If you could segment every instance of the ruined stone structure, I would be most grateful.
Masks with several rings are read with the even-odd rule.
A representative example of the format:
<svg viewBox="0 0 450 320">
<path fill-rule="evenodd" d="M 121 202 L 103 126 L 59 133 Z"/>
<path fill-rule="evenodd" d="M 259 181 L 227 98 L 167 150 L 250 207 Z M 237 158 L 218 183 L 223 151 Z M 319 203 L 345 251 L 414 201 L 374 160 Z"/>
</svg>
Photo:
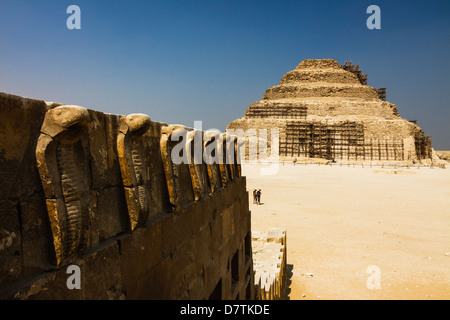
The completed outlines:
<svg viewBox="0 0 450 320">
<path fill-rule="evenodd" d="M 252 240 L 253 260 L 255 272 L 255 284 L 256 290 L 255 294 L 258 300 L 280 300 L 285 299 L 286 295 L 287 273 L 288 275 L 287 264 L 287 243 L 286 230 L 278 228 L 271 228 L 265 232 L 252 231 Z"/>
<path fill-rule="evenodd" d="M 367 75 L 361 73 L 360 68 L 347 63 L 342 67 L 337 61 L 330 59 L 315 60 L 311 59 L 302 62 L 293 70 L 285 74 L 278 85 L 267 89 L 261 100 L 249 106 L 243 117 L 230 123 L 226 129 L 239 135 L 250 136 L 249 130 L 256 129 L 258 135 L 264 128 L 267 132 L 267 145 L 273 144 L 270 134 L 272 128 L 279 130 L 279 154 L 281 159 L 321 158 L 330 160 L 385 161 L 429 161 L 433 156 L 430 137 L 426 136 L 417 124 L 401 118 L 395 105 L 386 101 L 386 88 L 377 89 L 367 86 Z M 250 153 L 247 146 L 246 157 Z"/>
<path fill-rule="evenodd" d="M 181 130 L 185 132 L 186 156 L 190 157 L 195 135 L 206 137 L 208 133 L 152 121 L 147 115 L 133 114 L 126 116 L 108 114 L 77 106 L 62 105 L 0 93 L 0 299 L 255 299 L 251 242 L 250 219 L 245 177 L 242 177 L 239 163 L 192 162 L 179 164 L 172 161 L 171 153 L 175 143 L 171 137 Z M 235 141 L 224 134 L 218 140 L 204 139 L 200 146 L 203 150 L 213 143 L 218 143 L 217 156 L 226 158 L 225 150 L 238 147 L 228 142 Z M 81 289 L 67 288 L 69 265 L 79 266 L 81 275 Z"/>
</svg>

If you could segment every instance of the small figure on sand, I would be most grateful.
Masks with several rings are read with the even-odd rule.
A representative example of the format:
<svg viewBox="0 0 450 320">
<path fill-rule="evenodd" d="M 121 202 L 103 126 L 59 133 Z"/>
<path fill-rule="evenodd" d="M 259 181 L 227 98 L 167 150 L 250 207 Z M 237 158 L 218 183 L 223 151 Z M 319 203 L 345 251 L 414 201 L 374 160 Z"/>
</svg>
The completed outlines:
<svg viewBox="0 0 450 320">
<path fill-rule="evenodd" d="M 257 204 L 257 189 L 254 189 L 253 194 L 253 204 Z"/>
<path fill-rule="evenodd" d="M 260 189 L 256 192 L 256 196 L 257 200 L 256 198 L 257 205 L 259 205 L 262 203 L 260 202 L 262 191 L 261 193 L 261 189 Z"/>
</svg>

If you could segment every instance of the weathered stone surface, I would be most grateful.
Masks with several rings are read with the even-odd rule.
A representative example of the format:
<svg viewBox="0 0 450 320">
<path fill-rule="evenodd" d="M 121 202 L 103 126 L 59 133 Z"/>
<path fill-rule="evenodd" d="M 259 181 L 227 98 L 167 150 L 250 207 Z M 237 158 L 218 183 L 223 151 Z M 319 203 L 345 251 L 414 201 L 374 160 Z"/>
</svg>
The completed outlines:
<svg viewBox="0 0 450 320">
<path fill-rule="evenodd" d="M 256 292 L 260 292 L 260 297 L 263 301 L 267 299 L 274 300 L 284 299 L 287 279 L 287 255 L 286 230 L 278 228 L 271 228 L 264 232 L 258 231 L 254 231 L 252 237 L 253 260 L 255 273 L 255 279 L 258 279 Z"/>
<path fill-rule="evenodd" d="M 188 162 L 191 179 L 194 195 L 194 200 L 197 201 L 206 195 L 210 194 L 211 192 L 210 182 L 208 176 L 207 169 L 206 165 L 203 160 L 203 149 L 202 145 L 203 139 L 203 132 L 197 130 L 193 130 L 188 132 L 186 138 L 186 150 L 188 157 L 189 162 Z"/>
<path fill-rule="evenodd" d="M 436 151 L 436 156 L 440 158 L 441 160 L 445 161 L 450 162 L 450 151 Z"/>
<path fill-rule="evenodd" d="M 17 182 L 24 183 L 33 184 L 33 175 L 30 177 L 23 177 L 23 174 L 35 173 L 34 169 L 33 158 L 34 148 L 36 144 L 37 137 L 40 133 L 40 128 L 47 108 L 44 101 L 28 99 L 0 92 L 0 160 L 2 164 L 0 167 L 0 173 L 1 199 L 7 199 L 11 193 L 17 191 Z"/>
<path fill-rule="evenodd" d="M 227 135 L 222 133 L 219 137 L 218 142 L 219 163 L 219 167 L 221 178 L 223 188 L 224 187 L 226 187 L 229 181 L 232 179 L 231 174 L 229 170 L 229 166 L 227 164 Z"/>
<path fill-rule="evenodd" d="M 125 122 L 132 133 L 141 135 L 145 133 L 149 128 L 150 126 L 151 120 L 149 116 L 144 114 L 130 114 L 125 117 Z"/>
<path fill-rule="evenodd" d="M 107 114 L 92 110 L 88 110 L 90 122 L 88 127 L 89 133 L 89 146 L 90 162 L 92 181 L 92 189 L 99 190 L 108 187 L 114 187 L 122 184 L 120 169 L 116 148 L 117 142 L 117 133 L 119 129 L 119 116 Z"/>
<path fill-rule="evenodd" d="M 130 230 L 129 222 L 127 218 L 128 213 L 123 188 L 121 187 L 109 187 L 111 188 L 101 189 L 95 193 L 97 201 L 96 208 L 96 219 L 98 226 L 98 234 L 100 242 L 114 237 L 129 230 Z"/>
<path fill-rule="evenodd" d="M 13 202 L 5 201 L 0 201 L 0 259 L 3 263 L 0 266 L 1 271 L 0 276 L 1 284 L 3 285 L 18 281 L 21 277 L 23 259 L 22 240 L 19 217 L 19 212 Z"/>
<path fill-rule="evenodd" d="M 51 264 L 51 239 L 49 235 L 49 227 L 45 204 L 44 195 L 36 166 L 35 150 L 41 127 L 47 107 L 45 101 L 24 98 L 0 92 L 0 227 L 0 242 L 4 248 L 0 252 L 0 288 L 31 275 L 47 270 Z"/>
<path fill-rule="evenodd" d="M 162 127 L 167 125 L 159 122 L 152 122 L 150 127 L 146 134 L 147 144 L 144 153 L 144 160 L 148 167 L 150 175 L 150 178 L 148 182 L 149 198 L 150 203 L 148 220 L 162 213 L 169 211 L 170 205 L 163 162 L 161 156 L 161 146 L 160 144 Z"/>
<path fill-rule="evenodd" d="M 219 135 L 212 132 L 205 132 L 204 137 L 204 148 L 205 152 L 204 153 L 207 160 L 206 164 L 210 187 L 212 192 L 215 192 L 222 187 L 222 182 L 220 170 L 219 165 L 219 155 L 217 151 L 217 146 Z"/>
<path fill-rule="evenodd" d="M 179 163 L 173 163 L 172 151 L 177 142 L 184 141 L 184 145 L 186 143 L 188 128 L 178 125 L 173 125 L 162 128 L 161 147 L 161 154 L 163 161 L 167 184 L 167 188 L 169 192 L 170 201 L 175 210 L 179 210 L 181 206 L 195 200 L 194 199 L 194 191 L 192 185 L 192 181 L 188 164 L 188 158 L 187 154 L 181 154 Z"/>
<path fill-rule="evenodd" d="M 150 127 L 150 117 L 140 114 L 132 114 L 121 118 L 120 129 L 117 140 L 117 147 L 123 184 L 126 189 L 126 198 L 130 220 L 131 231 L 137 227 L 144 225 L 148 217 L 151 203 L 150 202 L 149 189 L 150 171 L 145 160 L 145 152 L 147 140 L 142 138 Z"/>
<path fill-rule="evenodd" d="M 21 226 L 23 270 L 22 274 L 24 278 L 31 276 L 44 270 L 51 270 L 54 264 L 52 263 L 54 255 L 51 244 L 51 231 L 46 210 L 45 204 L 42 200 L 42 194 L 33 194 L 26 201 L 17 203 L 17 208 L 19 211 Z"/>
<path fill-rule="evenodd" d="M 171 295 L 173 299 L 189 299 L 189 291 L 192 286 L 191 284 L 198 278 L 202 277 L 202 269 L 197 267 L 196 260 L 200 258 L 203 254 L 201 251 L 197 250 L 195 238 L 185 242 L 184 241 L 183 245 L 173 252 L 172 256 L 173 268 L 179 271 L 177 274 L 174 274 L 172 291 Z"/>
<path fill-rule="evenodd" d="M 132 297 L 137 297 L 135 290 L 136 285 L 142 278 L 146 276 L 148 272 L 158 266 L 161 262 L 163 258 L 162 251 L 163 246 L 162 227 L 162 221 L 156 221 L 145 228 L 139 228 L 134 231 L 132 236 L 125 237 L 119 240 L 121 256 L 121 273 L 123 277 L 123 283 L 129 296 Z"/>
<path fill-rule="evenodd" d="M 177 270 L 174 270 L 173 265 L 172 259 L 168 258 L 164 258 L 160 264 L 156 266 L 143 276 L 140 280 L 136 285 L 137 289 L 132 291 L 134 292 L 127 297 L 128 299 L 149 300 L 167 300 L 172 299 L 171 295 L 173 284 L 173 274 L 177 272 Z"/>
<path fill-rule="evenodd" d="M 98 251 L 83 259 L 78 260 L 76 264 L 80 269 L 80 289 L 68 289 L 67 282 L 72 273 L 68 273 L 66 266 L 54 272 L 41 275 L 38 279 L 32 279 L 29 285 L 8 296 L 10 299 L 31 300 L 100 300 L 122 299 L 125 298 L 122 283 L 119 264 L 120 261 L 117 243 L 113 242 Z"/>
<path fill-rule="evenodd" d="M 40 130 L 53 137 L 60 133 L 60 126 L 65 129 L 67 129 L 77 124 L 81 124 L 85 125 L 89 119 L 89 114 L 87 109 L 79 106 L 66 105 L 62 105 L 48 111 L 46 115 L 49 119 L 45 127 Z M 54 124 L 54 128 L 49 125 Z"/>
<path fill-rule="evenodd" d="M 56 255 L 56 261 L 58 266 L 74 260 L 84 252 L 91 244 L 92 238 L 90 237 L 92 208 L 93 204 L 89 188 L 90 184 L 89 150 L 88 146 L 87 125 L 90 117 L 87 109 L 76 106 L 60 106 L 50 110 L 46 113 L 37 144 L 36 151 L 37 166 L 40 174 L 47 201 L 47 207 Z"/>
<path fill-rule="evenodd" d="M 192 236 L 193 217 L 192 212 L 194 212 L 189 209 L 192 207 L 187 207 L 179 213 L 175 213 L 170 215 L 163 220 L 163 224 L 162 228 L 163 232 L 163 256 L 166 256 L 181 246 L 188 239 Z"/>
</svg>

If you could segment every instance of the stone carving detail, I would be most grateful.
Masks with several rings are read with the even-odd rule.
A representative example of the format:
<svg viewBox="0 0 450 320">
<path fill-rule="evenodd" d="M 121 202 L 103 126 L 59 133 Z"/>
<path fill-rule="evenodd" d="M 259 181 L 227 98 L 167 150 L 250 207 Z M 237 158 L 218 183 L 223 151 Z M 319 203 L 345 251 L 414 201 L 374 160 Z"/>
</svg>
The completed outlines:
<svg viewBox="0 0 450 320">
<path fill-rule="evenodd" d="M 188 128 L 180 125 L 171 125 L 162 127 L 162 133 L 160 143 L 161 153 L 166 179 L 170 204 L 174 207 L 175 211 L 179 210 L 180 206 L 185 202 L 194 200 L 193 188 L 192 184 L 188 187 L 180 185 L 181 181 L 187 182 L 183 178 L 186 174 L 191 175 L 187 162 L 187 155 L 181 153 L 186 151 L 186 144 Z M 182 138 L 184 142 L 184 146 L 179 150 L 178 159 L 179 161 L 174 162 L 172 158 L 172 151 L 174 146 L 182 144 L 179 139 Z M 173 141 L 171 136 L 175 137 Z M 190 182 L 193 179 L 189 179 Z"/>
<path fill-rule="evenodd" d="M 90 240 L 89 236 L 90 220 L 90 185 L 89 156 L 86 136 L 87 132 L 86 128 L 89 118 L 87 109 L 76 106 L 59 106 L 46 113 L 40 136 L 37 143 L 36 153 L 37 165 L 46 197 L 46 201 L 56 255 L 56 261 L 58 266 L 68 263 L 83 253 L 89 245 Z"/>
<path fill-rule="evenodd" d="M 236 165 L 237 173 L 239 178 L 242 177 L 242 169 L 241 162 L 244 155 L 245 157 L 245 139 L 241 138 L 237 138 L 236 145 L 235 144 L 236 158 Z"/>
<path fill-rule="evenodd" d="M 216 140 L 219 136 L 216 133 L 209 131 L 204 132 L 204 137 L 203 144 L 206 161 L 207 171 L 211 189 L 213 193 L 220 189 L 222 185 L 221 176 L 218 161 L 218 152 L 217 147 L 218 141 Z M 211 147 L 212 151 L 209 151 Z"/>
<path fill-rule="evenodd" d="M 238 140 L 237 136 L 228 134 L 226 134 L 226 158 L 227 164 L 228 174 L 231 180 L 233 180 L 240 177 L 240 169 L 239 167 L 240 161 L 239 157 Z"/>
<path fill-rule="evenodd" d="M 238 137 L 234 135 L 230 135 L 230 137 L 228 147 L 230 158 L 232 162 L 231 163 L 230 168 L 232 172 L 233 179 L 239 178 L 241 177 L 240 152 L 240 147 L 239 142 L 240 144 Z"/>
<path fill-rule="evenodd" d="M 227 136 L 225 133 L 221 133 L 219 137 L 218 142 L 219 164 L 220 173 L 221 175 L 222 187 L 226 187 L 228 183 L 228 181 L 232 180 L 232 177 L 229 169 L 229 165 L 227 163 Z"/>
<path fill-rule="evenodd" d="M 146 222 L 149 212 L 149 196 L 148 183 L 150 178 L 148 166 L 144 162 L 144 141 L 142 138 L 150 127 L 150 119 L 147 115 L 141 114 L 131 114 L 121 118 L 117 140 L 117 148 L 120 167 L 125 193 L 129 216 L 131 230 L 134 230 Z"/>
<path fill-rule="evenodd" d="M 187 132 L 186 149 L 189 163 L 189 167 L 194 195 L 195 201 L 199 201 L 204 194 L 209 194 L 211 190 L 209 183 L 206 166 L 203 160 L 203 132 L 195 130 Z"/>
<path fill-rule="evenodd" d="M 165 171 L 170 202 L 177 209 L 183 204 L 193 201 L 199 201 L 204 195 L 213 193 L 224 187 L 236 178 L 240 178 L 240 168 L 237 164 L 237 137 L 225 134 L 221 134 L 210 131 L 203 132 L 176 125 L 162 127 L 162 135 L 160 143 L 161 149 L 161 155 L 163 162 Z M 185 185 L 187 180 L 191 182 L 190 186 Z M 183 186 L 179 185 L 181 180 L 184 184 Z M 190 179 L 185 178 L 189 175 Z"/>
</svg>

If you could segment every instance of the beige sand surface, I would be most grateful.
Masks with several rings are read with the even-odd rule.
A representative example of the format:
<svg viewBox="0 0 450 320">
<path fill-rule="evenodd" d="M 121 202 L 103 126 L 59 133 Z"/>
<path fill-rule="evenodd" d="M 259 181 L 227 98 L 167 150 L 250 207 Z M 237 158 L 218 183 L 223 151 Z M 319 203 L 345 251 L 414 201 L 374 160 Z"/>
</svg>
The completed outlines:
<svg viewBox="0 0 450 320">
<path fill-rule="evenodd" d="M 283 227 L 287 229 L 287 262 L 292 268 L 289 299 L 450 299 L 450 169 L 429 168 L 399 169 L 327 166 L 287 164 L 279 167 L 277 174 L 261 176 L 261 165 L 243 165 L 243 173 L 246 177 L 252 215 L 252 230 L 265 230 L 270 227 Z M 367 272 L 368 266 L 378 266 L 380 273 L 380 289 L 368 289 L 367 284 L 368 279 L 374 279 L 375 275 Z M 251 194 L 254 188 L 262 189 L 261 205 L 254 205 Z"/>
</svg>

